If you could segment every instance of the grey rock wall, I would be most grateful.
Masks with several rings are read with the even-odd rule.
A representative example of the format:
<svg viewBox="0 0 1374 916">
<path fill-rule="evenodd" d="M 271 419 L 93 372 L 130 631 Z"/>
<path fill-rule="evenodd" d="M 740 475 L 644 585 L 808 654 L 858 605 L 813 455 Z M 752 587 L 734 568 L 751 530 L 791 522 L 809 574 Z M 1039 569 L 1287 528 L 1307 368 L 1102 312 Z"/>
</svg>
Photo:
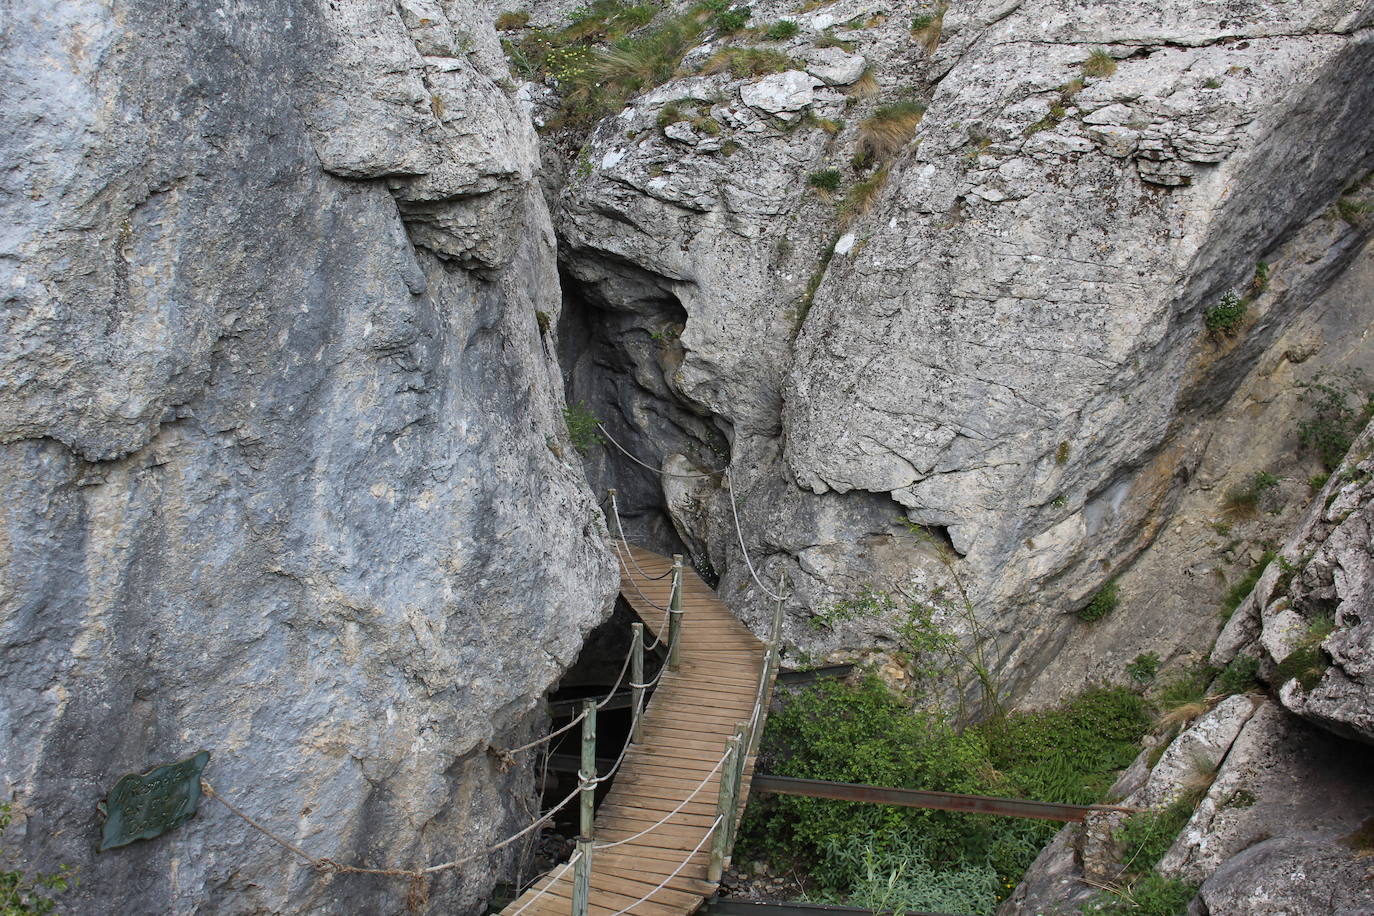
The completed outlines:
<svg viewBox="0 0 1374 916">
<path fill-rule="evenodd" d="M 1070 3 L 1059 0 L 959 3 L 948 9 L 934 53 L 909 34 L 910 17 L 926 8 L 843 1 L 803 15 L 784 2 L 754 6 L 755 24 L 788 15 L 802 26 L 798 37 L 778 46 L 803 64 L 778 77 L 687 76 L 644 94 L 591 133 L 555 213 L 575 300 L 597 330 L 571 367 L 572 385 L 643 458 L 707 469 L 730 463 L 751 546 L 770 580 L 785 571 L 795 583 L 787 638 L 805 651 L 866 650 L 890 637 L 879 625 L 816 631 L 805 623 L 815 611 L 865 584 L 922 591 L 944 582 L 942 567 L 900 521 L 919 523 L 954 550 L 992 630 L 1008 685 L 1029 686 L 1074 632 L 1072 612 L 1146 547 L 1169 519 L 1220 409 L 1255 362 L 1345 269 L 1367 238 L 1367 228 L 1323 218 L 1330 204 L 1374 165 L 1374 11 L 1368 4 Z M 648 530 L 679 538 L 722 582 L 746 620 L 766 620 L 765 599 L 744 570 L 721 488 L 682 493 L 641 474 L 631 508 Z M 859 124 L 882 103 L 913 98 L 930 103 L 915 140 L 898 155 L 868 211 L 844 213 L 807 185 L 812 171 L 839 168 L 843 192 L 865 176 L 850 166 Z M 815 43 L 839 23 L 878 84 L 874 96 L 805 74 Z M 1203 313 L 1232 288 L 1245 292 L 1262 260 L 1285 278 L 1256 299 L 1235 338 L 1206 334 Z M 656 129 L 655 117 L 671 101 L 718 122 L 721 134 Z M 1095 50 L 1114 59 L 1114 72 L 1085 76 L 1083 65 Z M 637 472 L 608 452 L 617 479 Z M 719 38 L 687 59 L 699 61 L 728 40 Z"/>
<path fill-rule="evenodd" d="M 487 745 L 510 745 L 544 726 L 539 701 L 607 610 L 615 583 L 602 523 L 563 434 L 560 374 L 536 312 L 556 317 L 560 306 L 551 222 L 532 178 L 538 151 L 483 13 L 464 2 L 31 2 L 5 7 L 0 135 L 7 167 L 0 178 L 0 472 L 6 491 L 0 535 L 0 792 L 22 815 L 4 839 L 32 869 L 76 865 L 81 883 L 63 902 L 67 913 L 398 913 L 404 908 L 405 880 L 319 874 L 211 802 L 172 835 L 98 855 L 95 804 L 120 775 L 210 749 L 209 782 L 255 817 L 313 854 L 348 864 L 413 867 L 469 854 L 528 821 L 533 798 L 529 768 L 502 772 Z M 505 853 L 438 877 L 427 890 L 435 911 L 473 912 L 510 859 Z"/>
</svg>

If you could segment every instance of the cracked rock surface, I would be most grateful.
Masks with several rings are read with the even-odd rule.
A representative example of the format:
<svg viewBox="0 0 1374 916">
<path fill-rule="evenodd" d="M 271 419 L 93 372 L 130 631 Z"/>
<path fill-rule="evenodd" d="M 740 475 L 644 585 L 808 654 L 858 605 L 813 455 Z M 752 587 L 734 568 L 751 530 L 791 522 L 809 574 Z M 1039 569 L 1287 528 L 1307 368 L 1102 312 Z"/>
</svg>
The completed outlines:
<svg viewBox="0 0 1374 916">
<path fill-rule="evenodd" d="M 535 797 L 528 770 L 503 771 L 487 745 L 512 745 L 546 724 L 539 702 L 607 610 L 615 580 L 599 514 L 566 447 L 559 371 L 536 314 L 560 309 L 551 222 L 533 180 L 538 150 L 483 12 L 453 0 L 229 3 L 35 2 L 11 4 L 5 29 L 0 274 L 5 329 L 0 367 L 0 473 L 7 491 L 0 534 L 0 793 L 20 814 L 4 839 L 33 870 L 78 866 L 81 882 L 60 904 L 70 913 L 199 913 L 402 913 L 406 881 L 316 872 L 207 798 L 196 818 L 164 837 L 98 855 L 95 804 L 122 775 L 210 750 L 206 776 L 215 789 L 310 854 L 365 866 L 419 866 L 470 854 L 527 822 Z M 448 912 L 475 912 L 509 859 L 499 855 L 435 877 L 426 890 Z"/>
<path fill-rule="evenodd" d="M 800 34 L 776 47 L 801 61 L 831 49 L 865 59 L 864 88 L 804 84 L 798 69 L 755 78 L 687 75 L 640 95 L 593 130 L 555 209 L 571 298 L 588 331 L 569 363 L 572 392 L 605 418 L 614 435 L 652 463 L 683 460 L 706 470 L 727 465 L 767 581 L 790 575 L 788 642 L 812 654 L 859 651 L 894 638 L 878 624 L 808 627 L 813 613 L 865 584 L 918 591 L 943 582 L 941 565 L 901 521 L 916 523 L 954 551 L 996 641 L 997 664 L 1013 689 L 1031 688 L 1073 633 L 1073 612 L 1149 546 L 1177 504 L 1212 423 L 1247 371 L 1343 272 L 1367 239 L 1367 227 L 1326 218 L 1331 203 L 1374 167 L 1374 95 L 1349 87 L 1374 85 L 1374 6 L 1339 2 L 1266 4 L 1263 10 L 1190 0 L 1157 3 L 971 2 L 950 6 L 935 42 L 910 35 L 911 8 L 844 0 L 804 14 L 781 2 L 754 6 L 755 24 L 791 17 Z M 719 574 L 741 617 L 760 625 L 768 600 L 743 567 L 723 489 L 669 501 L 653 476 L 608 453 L 592 460 L 595 485 L 622 481 L 633 525 L 689 545 L 700 568 Z M 867 118 L 902 101 L 926 106 L 919 129 L 885 164 L 855 165 Z M 1203 316 L 1232 289 L 1250 298 L 1242 332 L 1209 335 Z M 670 102 L 722 127 L 710 136 L 655 120 Z M 1249 294 L 1258 262 L 1269 263 L 1284 281 Z M 827 169 L 840 174 L 833 193 L 811 185 Z M 1091 668 L 1074 668 L 1071 680 L 1098 676 Z"/>
</svg>

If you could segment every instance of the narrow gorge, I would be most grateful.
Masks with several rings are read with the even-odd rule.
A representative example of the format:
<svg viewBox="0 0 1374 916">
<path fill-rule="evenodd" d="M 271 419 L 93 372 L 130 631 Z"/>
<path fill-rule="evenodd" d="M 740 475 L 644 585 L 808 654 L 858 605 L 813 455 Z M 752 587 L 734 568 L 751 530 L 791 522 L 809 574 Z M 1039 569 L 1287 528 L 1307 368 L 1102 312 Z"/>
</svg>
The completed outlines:
<svg viewBox="0 0 1374 916">
<path fill-rule="evenodd" d="M 623 682 L 630 621 L 617 539 L 685 560 L 751 632 L 767 641 L 780 587 L 783 669 L 854 664 L 846 690 L 875 692 L 962 742 L 1112 689 L 1147 722 L 1091 801 L 1114 803 L 1023 853 L 1030 870 L 985 892 L 982 914 L 1374 915 L 1374 0 L 786 0 L 675 2 L 536 0 L 14 0 L 0 6 L 4 174 L 0 187 L 0 470 L 8 492 L 0 534 L 0 857 L 15 911 L 87 914 L 373 914 L 494 912 L 569 851 L 574 828 L 562 820 L 490 852 L 577 783 L 538 755 L 512 753 L 567 722 L 569 703 Z M 115 781 L 209 751 L 198 811 L 162 835 L 97 852 Z M 774 854 L 759 837 L 770 801 L 754 794 L 722 898 L 816 899 L 889 910 Z M 809 753 L 787 729 L 819 693 L 779 688 L 760 769 Z M 963 792 L 1022 785 L 985 765 L 977 783 L 905 787 Z M 597 754 L 612 757 L 629 723 L 610 717 Z M 69 888 L 30 887 L 67 868 Z"/>
</svg>

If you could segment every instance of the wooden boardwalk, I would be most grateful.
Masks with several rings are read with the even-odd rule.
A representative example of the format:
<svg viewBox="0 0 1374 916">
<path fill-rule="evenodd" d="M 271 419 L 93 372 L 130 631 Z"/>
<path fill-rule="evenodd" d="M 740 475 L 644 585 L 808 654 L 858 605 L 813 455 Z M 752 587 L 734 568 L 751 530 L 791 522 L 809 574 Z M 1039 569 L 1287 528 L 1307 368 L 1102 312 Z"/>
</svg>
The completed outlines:
<svg viewBox="0 0 1374 916">
<path fill-rule="evenodd" d="M 613 847 L 593 850 L 589 904 L 589 916 L 683 916 L 696 910 L 717 887 L 706 879 L 712 840 L 706 836 L 716 818 L 721 769 L 712 775 L 738 725 L 751 719 L 767 664 L 767 647 L 736 619 L 704 581 L 690 567 L 684 568 L 679 670 L 665 670 L 643 717 L 643 743 L 631 746 L 595 816 L 595 841 L 598 846 L 629 840 Z M 669 606 L 672 560 L 628 545 L 621 545 L 648 577 L 622 561 L 621 593 L 653 636 L 664 623 L 664 613 L 650 604 Z M 573 870 L 558 867 L 504 909 L 501 916 L 568 916 L 572 907 Z M 747 755 L 737 812 L 742 811 L 755 759 Z M 698 793 L 676 814 L 654 827 L 700 787 Z M 769 668 L 763 708 L 766 712 L 773 670 Z"/>
</svg>

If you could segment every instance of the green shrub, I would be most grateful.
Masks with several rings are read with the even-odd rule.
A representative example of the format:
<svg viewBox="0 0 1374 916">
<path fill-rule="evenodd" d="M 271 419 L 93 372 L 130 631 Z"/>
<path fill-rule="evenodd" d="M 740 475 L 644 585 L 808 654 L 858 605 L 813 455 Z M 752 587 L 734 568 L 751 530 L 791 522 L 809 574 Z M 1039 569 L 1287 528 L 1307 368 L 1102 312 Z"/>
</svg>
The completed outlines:
<svg viewBox="0 0 1374 916">
<path fill-rule="evenodd" d="M 57 872 L 30 874 L 19 868 L 11 869 L 11 851 L 6 847 L 0 845 L 0 913 L 4 916 L 27 916 L 31 914 L 49 914 L 54 912 L 57 902 L 54 898 L 69 889 L 75 882 L 72 868 L 63 864 Z M 13 817 L 11 804 L 0 802 L 0 836 L 9 827 Z"/>
<path fill-rule="evenodd" d="M 828 192 L 834 192 L 839 188 L 841 181 L 841 172 L 837 169 L 832 168 L 812 172 L 808 177 L 808 186 Z"/>
<path fill-rule="evenodd" d="M 1054 709 L 998 715 L 960 730 L 940 713 L 915 711 L 871 675 L 853 685 L 828 680 L 789 695 L 767 722 L 762 755 L 769 772 L 789 776 L 1085 804 L 1100 800 L 1118 772 L 1132 761 L 1150 721 L 1142 698 L 1126 688 L 1095 688 Z M 793 867 L 810 876 L 828 899 L 849 899 L 869 908 L 890 880 L 896 904 L 957 911 L 991 912 L 969 898 L 959 907 L 938 894 L 1005 895 L 1057 828 L 1049 823 L 787 796 L 762 796 L 750 804 L 741 833 L 739 859 L 767 857 L 780 867 Z"/>
<path fill-rule="evenodd" d="M 1088 603 L 1076 612 L 1079 619 L 1086 622 L 1092 622 L 1102 619 L 1119 606 L 1119 591 L 1116 581 L 1112 580 L 1103 586 Z"/>
<path fill-rule="evenodd" d="M 720 34 L 730 34 L 744 28 L 752 14 L 751 8 L 747 6 L 734 6 L 731 0 L 703 0 L 700 7 L 709 12 L 711 27 Z"/>
<path fill-rule="evenodd" d="M 1298 386 L 1303 390 L 1302 399 L 1312 412 L 1299 426 L 1299 440 L 1304 448 L 1317 456 L 1328 473 L 1336 470 L 1348 451 L 1353 440 L 1374 415 L 1374 395 L 1363 394 L 1364 375 L 1357 371 L 1351 371 L 1332 378 L 1319 377 Z M 1349 403 L 1353 397 L 1355 406 Z"/>
<path fill-rule="evenodd" d="M 1160 667 L 1161 661 L 1156 653 L 1151 652 L 1137 655 L 1134 660 L 1126 665 L 1126 672 L 1135 683 L 1146 684 L 1154 679 Z"/>
<path fill-rule="evenodd" d="M 1209 332 L 1218 335 L 1231 335 L 1238 329 L 1244 318 L 1248 308 L 1248 302 L 1233 290 L 1226 292 L 1218 304 L 1205 310 L 1204 321 Z"/>
<path fill-rule="evenodd" d="M 603 446 L 605 443 L 598 429 L 600 421 L 582 402 L 565 406 L 563 413 L 567 429 L 571 442 L 578 451 L 585 454 L 595 447 Z"/>
<path fill-rule="evenodd" d="M 784 41 L 795 37 L 799 32 L 800 27 L 794 20 L 779 20 L 768 27 L 763 36 L 768 41 Z"/>
<path fill-rule="evenodd" d="M 1244 482 L 1229 489 L 1226 494 L 1224 508 L 1230 513 L 1240 516 L 1250 516 L 1256 512 L 1264 495 L 1279 484 L 1279 478 L 1266 471 L 1258 471 Z"/>
<path fill-rule="evenodd" d="M 1179 798 L 1164 809 L 1144 811 L 1130 815 L 1114 833 L 1114 838 L 1122 847 L 1121 861 L 1129 876 L 1143 876 L 1154 868 L 1172 845 L 1179 832 L 1189 820 L 1195 807 L 1195 798 Z"/>
<path fill-rule="evenodd" d="M 899 838 L 896 848 L 870 840 L 854 845 L 836 846 L 831 857 L 856 860 L 845 865 L 859 876 L 846 894 L 822 894 L 818 902 L 849 905 L 879 913 L 917 911 L 988 913 L 997 907 L 1002 883 L 995 868 L 989 865 L 972 863 L 956 868 L 939 868 L 924 838 L 909 835 Z"/>
</svg>

